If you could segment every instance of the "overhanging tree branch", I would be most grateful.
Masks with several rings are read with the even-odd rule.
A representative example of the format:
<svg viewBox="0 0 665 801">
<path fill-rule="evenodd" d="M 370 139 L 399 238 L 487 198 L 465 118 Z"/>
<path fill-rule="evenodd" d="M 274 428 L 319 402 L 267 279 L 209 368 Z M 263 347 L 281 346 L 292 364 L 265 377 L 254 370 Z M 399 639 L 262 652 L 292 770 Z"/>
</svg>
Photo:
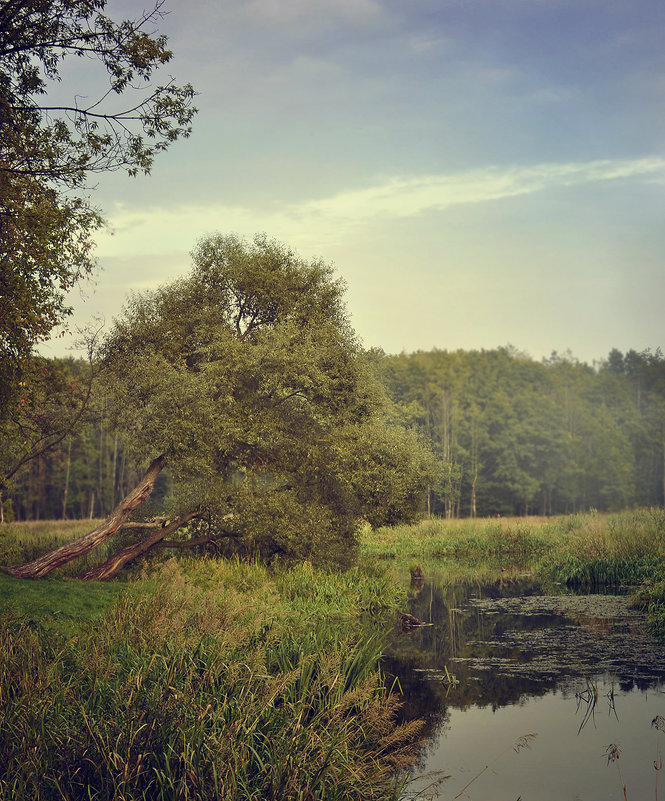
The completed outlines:
<svg viewBox="0 0 665 801">
<path fill-rule="evenodd" d="M 85 395 L 78 410 L 71 419 L 64 422 L 60 430 L 49 434 L 41 435 L 28 451 L 13 464 L 0 478 L 0 489 L 26 464 L 42 455 L 56 446 L 72 433 L 80 421 L 88 407 L 92 393 L 94 376 L 95 377 L 93 356 L 95 336 L 89 346 L 89 375 Z M 36 434 L 41 434 L 39 428 L 32 426 L 27 426 Z M 22 428 L 20 422 L 17 427 Z"/>
<path fill-rule="evenodd" d="M 0 296 L 0 425 L 7 414 L 16 395 L 23 362 L 37 342 L 47 337 L 52 328 L 72 311 L 64 302 L 65 292 L 83 276 L 95 270 L 93 233 L 104 223 L 101 216 L 77 193 L 87 187 L 88 177 L 100 172 L 123 169 L 131 175 L 149 172 L 157 154 L 191 133 L 194 91 L 190 84 L 176 85 L 170 76 L 161 87 L 153 82 L 153 75 L 173 57 L 165 37 L 157 32 L 156 25 L 163 16 L 163 0 L 156 0 L 136 18 L 116 21 L 103 14 L 108 0 L 0 0 L 0 271 L 12 279 Z M 73 102 L 60 103 L 46 99 L 50 83 L 60 81 L 63 60 L 80 55 L 98 63 L 107 81 L 87 104 L 72 90 Z"/>
</svg>

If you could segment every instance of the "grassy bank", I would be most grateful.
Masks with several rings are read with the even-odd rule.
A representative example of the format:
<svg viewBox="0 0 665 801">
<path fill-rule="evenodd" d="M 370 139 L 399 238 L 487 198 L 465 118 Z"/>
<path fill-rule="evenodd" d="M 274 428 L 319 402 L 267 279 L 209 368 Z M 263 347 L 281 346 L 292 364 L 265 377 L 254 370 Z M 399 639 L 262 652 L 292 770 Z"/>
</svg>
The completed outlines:
<svg viewBox="0 0 665 801">
<path fill-rule="evenodd" d="M 372 620 L 372 632 L 390 627 L 394 607 L 404 596 L 381 573 L 356 570 L 332 575 L 304 565 L 271 571 L 259 565 L 195 559 L 167 562 L 126 585 L 83 585 L 69 581 L 21 582 L 5 576 L 0 652 L 0 799 L 307 799 L 396 799 L 400 795 L 405 767 L 411 762 L 417 725 L 395 726 L 395 702 L 377 669 L 382 640 L 365 627 Z M 80 590 L 97 601 L 75 611 Z M 41 608 L 25 587 L 39 589 Z M 70 612 L 53 614 L 64 605 Z"/>
<path fill-rule="evenodd" d="M 658 575 L 665 561 L 665 511 L 657 507 L 613 514 L 590 513 L 550 518 L 543 517 L 451 520 L 431 519 L 417 525 L 364 531 L 361 550 L 363 558 L 371 560 L 391 560 L 399 572 L 415 565 L 435 569 L 448 561 L 485 565 L 489 562 L 500 564 L 520 564 L 537 574 L 575 586 L 603 586 L 626 583 L 633 584 Z"/>
<path fill-rule="evenodd" d="M 427 574 L 443 574 L 450 583 L 493 580 L 527 571 L 545 581 L 552 581 L 572 587 L 592 589 L 630 587 L 634 593 L 634 604 L 647 612 L 651 631 L 658 636 L 665 637 L 665 511 L 659 507 L 611 514 L 590 513 L 550 518 L 538 517 L 472 520 L 426 520 L 417 525 L 363 532 L 361 552 L 364 559 L 375 562 L 387 560 L 403 579 L 416 564 Z"/>
</svg>

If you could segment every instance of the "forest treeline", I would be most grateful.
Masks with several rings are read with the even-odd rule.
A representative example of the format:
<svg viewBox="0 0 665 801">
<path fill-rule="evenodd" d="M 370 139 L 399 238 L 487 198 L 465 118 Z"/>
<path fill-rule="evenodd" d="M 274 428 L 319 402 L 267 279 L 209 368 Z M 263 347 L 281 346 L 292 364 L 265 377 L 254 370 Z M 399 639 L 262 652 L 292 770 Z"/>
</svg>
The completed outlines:
<svg viewBox="0 0 665 801">
<path fill-rule="evenodd" d="M 612 351 L 606 360 L 592 366 L 558 354 L 537 362 L 511 348 L 450 352 L 443 350 L 378 357 L 373 361 L 394 404 L 394 421 L 419 431 L 435 455 L 436 477 L 422 503 L 422 512 L 451 517 L 569 513 L 588 509 L 611 510 L 640 505 L 663 505 L 665 487 L 665 358 L 660 351 Z M 133 461 L 123 436 L 111 427 L 103 380 L 96 380 L 80 424 L 54 447 L 26 463 L 6 489 L 5 517 L 23 520 L 104 517 L 136 483 L 143 469 Z M 90 367 L 84 360 L 37 359 L 38 369 L 48 376 L 47 389 L 52 396 L 55 384 L 71 395 L 84 393 Z M 170 477 L 164 474 L 154 490 L 153 503 L 170 492 Z"/>
<path fill-rule="evenodd" d="M 127 450 L 118 432 L 111 429 L 109 420 L 106 393 L 102 381 L 95 379 L 80 422 L 55 446 L 49 448 L 41 455 L 28 461 L 12 478 L 5 491 L 5 518 L 9 520 L 76 519 L 104 517 L 111 511 L 119 499 L 126 495 L 139 479 L 142 471 L 127 455 Z M 83 405 L 90 377 L 90 365 L 83 359 L 48 359 L 32 357 L 32 375 L 43 376 L 43 385 L 37 388 L 37 394 L 45 394 L 38 406 L 42 413 L 38 423 L 49 425 L 55 430 L 67 428 L 67 420 L 63 426 L 63 406 L 69 405 L 75 414 Z M 27 393 L 35 387 L 35 381 L 26 384 L 26 392 L 19 398 L 19 404 L 31 405 L 36 400 Z M 20 454 L 20 443 L 4 442 L 4 453 L 11 465 L 11 444 Z M 168 490 L 166 475 L 155 493 L 160 497 Z M 27 429 L 24 433 L 27 441 L 34 435 L 33 431 Z M 11 433 L 15 436 L 21 429 L 17 424 Z M 67 400 L 63 405 L 62 394 Z"/>
<path fill-rule="evenodd" d="M 399 408 L 403 424 L 420 430 L 434 452 L 439 466 L 438 482 L 431 487 L 428 500 L 430 513 L 450 517 L 570 513 L 588 509 L 613 510 L 640 505 L 662 505 L 664 497 L 665 429 L 665 358 L 660 350 L 639 352 L 611 350 L 607 359 L 593 366 L 557 354 L 538 362 L 509 347 L 484 351 L 433 351 L 387 357 L 383 365 L 383 380 Z"/>
</svg>

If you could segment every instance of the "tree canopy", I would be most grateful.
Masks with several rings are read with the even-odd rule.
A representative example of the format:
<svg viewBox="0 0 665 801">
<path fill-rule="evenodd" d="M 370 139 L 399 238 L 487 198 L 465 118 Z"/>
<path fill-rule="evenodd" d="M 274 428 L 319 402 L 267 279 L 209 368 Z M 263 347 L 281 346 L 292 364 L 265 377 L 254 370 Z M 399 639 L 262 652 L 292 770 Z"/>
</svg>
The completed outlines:
<svg viewBox="0 0 665 801">
<path fill-rule="evenodd" d="M 486 351 L 434 351 L 387 357 L 383 372 L 388 392 L 401 410 L 403 421 L 426 436 L 439 464 L 439 477 L 431 496 L 431 511 L 448 516 L 570 513 L 591 508 L 609 510 L 663 503 L 665 490 L 665 359 L 660 350 L 622 353 L 614 349 L 605 362 L 591 367 L 568 356 L 554 355 L 538 363 L 508 347 Z"/>
<path fill-rule="evenodd" d="M 201 542 L 234 543 L 233 548 L 269 557 L 277 555 L 345 564 L 353 557 L 359 521 L 394 522 L 411 519 L 422 504 L 430 469 L 429 455 L 415 434 L 385 421 L 389 403 L 374 373 L 373 359 L 361 349 L 348 322 L 342 299 L 343 285 L 323 261 L 304 261 L 288 248 L 261 235 L 249 243 L 235 236 L 212 236 L 197 245 L 192 274 L 155 291 L 135 295 L 111 331 L 102 350 L 102 369 L 111 424 L 122 433 L 126 444 L 143 463 L 151 462 L 152 480 L 167 465 L 173 488 L 163 512 L 168 520 L 189 523 L 185 537 L 170 543 L 173 548 Z M 146 548 L 164 544 L 165 533 L 150 531 Z M 89 572 L 88 578 L 108 577 L 105 569 Z M 142 550 L 136 543 L 125 553 L 133 558 Z M 111 566 L 114 571 L 125 556 L 116 556 Z"/>
<path fill-rule="evenodd" d="M 92 175 L 121 168 L 132 175 L 150 171 L 155 155 L 180 137 L 188 135 L 194 110 L 192 86 L 177 86 L 172 79 L 155 87 L 152 74 L 172 58 L 165 38 L 153 30 L 162 15 L 162 0 L 135 19 L 116 22 L 104 13 L 107 0 L 1 0 L 0 15 L 0 414 L 5 412 L 16 389 L 23 359 L 69 312 L 64 299 L 67 291 L 94 267 L 92 234 L 104 223 L 100 214 L 89 203 L 86 187 Z M 60 82 L 62 62 L 75 55 L 101 67 L 103 82 L 93 97 L 76 94 L 69 104 L 50 100 L 49 91 Z"/>
</svg>

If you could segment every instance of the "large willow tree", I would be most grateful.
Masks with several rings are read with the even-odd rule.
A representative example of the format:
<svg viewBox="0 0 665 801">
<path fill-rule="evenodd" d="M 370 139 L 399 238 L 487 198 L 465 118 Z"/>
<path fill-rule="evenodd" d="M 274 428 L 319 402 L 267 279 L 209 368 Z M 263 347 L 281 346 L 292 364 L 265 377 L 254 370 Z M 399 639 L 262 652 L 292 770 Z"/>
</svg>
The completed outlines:
<svg viewBox="0 0 665 801">
<path fill-rule="evenodd" d="M 88 571 L 83 578 L 109 578 L 130 560 L 156 546 L 186 547 L 205 542 L 237 542 L 239 546 L 270 557 L 276 554 L 344 564 L 353 556 L 359 520 L 388 524 L 413 517 L 428 481 L 429 460 L 416 439 L 400 428 L 388 425 L 384 418 L 386 399 L 374 375 L 370 358 L 361 349 L 349 324 L 342 301 L 343 285 L 321 261 L 306 262 L 280 244 L 259 235 L 251 244 L 232 236 L 214 236 L 201 242 L 195 252 L 192 275 L 153 292 L 135 296 L 109 335 L 103 351 L 103 366 L 114 424 L 149 466 L 143 481 L 116 509 L 104 524 L 84 538 L 12 571 L 18 576 L 39 576 L 91 549 L 117 531 L 148 496 L 160 471 L 168 466 L 175 489 L 162 520 L 143 524 L 148 535 L 116 553 L 103 566 Z"/>
</svg>

